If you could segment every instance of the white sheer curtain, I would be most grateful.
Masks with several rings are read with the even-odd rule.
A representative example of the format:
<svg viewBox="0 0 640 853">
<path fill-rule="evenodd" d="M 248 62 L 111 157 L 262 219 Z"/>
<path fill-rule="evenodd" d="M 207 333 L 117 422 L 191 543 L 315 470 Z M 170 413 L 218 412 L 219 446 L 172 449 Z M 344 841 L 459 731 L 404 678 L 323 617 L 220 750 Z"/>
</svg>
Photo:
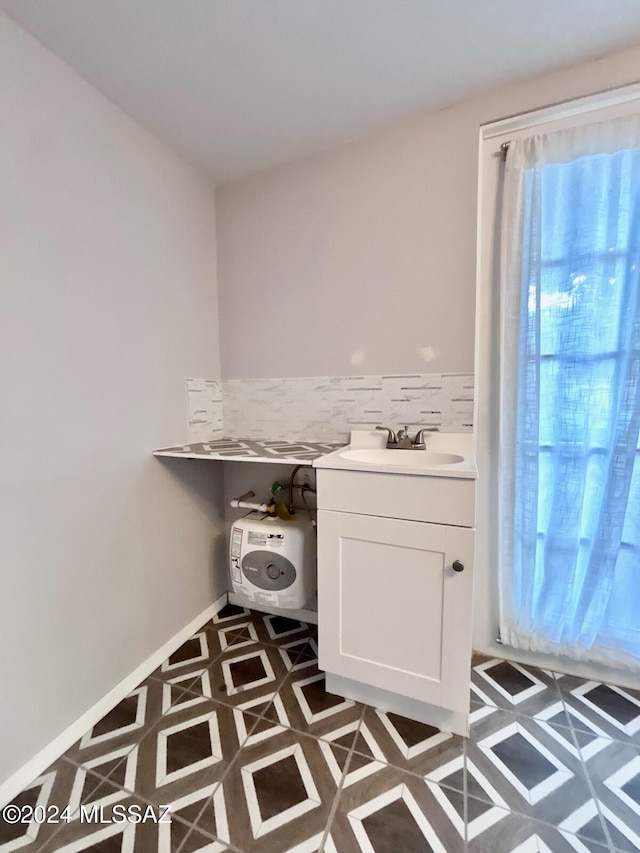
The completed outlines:
<svg viewBox="0 0 640 853">
<path fill-rule="evenodd" d="M 509 147 L 505 169 L 501 229 L 501 369 L 499 540 L 500 629 L 502 641 L 515 647 L 606 663 L 639 665 L 640 649 L 640 355 L 640 115 L 514 140 Z"/>
</svg>

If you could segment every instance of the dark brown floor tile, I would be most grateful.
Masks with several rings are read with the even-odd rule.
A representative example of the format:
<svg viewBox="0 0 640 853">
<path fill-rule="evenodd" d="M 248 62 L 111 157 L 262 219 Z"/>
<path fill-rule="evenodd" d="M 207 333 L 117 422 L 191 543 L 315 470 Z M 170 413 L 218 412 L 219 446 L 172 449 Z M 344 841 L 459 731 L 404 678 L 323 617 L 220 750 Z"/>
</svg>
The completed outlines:
<svg viewBox="0 0 640 853">
<path fill-rule="evenodd" d="M 318 654 L 317 643 L 313 638 L 304 638 L 300 639 L 294 639 L 279 646 L 279 650 L 288 671 L 299 671 L 311 666 L 317 667 L 317 658 Z"/>
<path fill-rule="evenodd" d="M 227 635 L 220 635 L 217 629 L 210 628 L 203 626 L 188 639 L 151 674 L 151 678 L 163 681 L 167 681 L 190 673 L 195 674 L 207 669 L 224 650 L 223 644 Z"/>
<path fill-rule="evenodd" d="M 186 807 L 190 797 L 196 797 L 220 780 L 258 719 L 222 703 L 207 700 L 194 706 L 190 706 L 162 719 L 141 742 L 138 748 L 135 784 L 126 786 L 140 798 L 157 803 L 173 803 L 179 801 Z"/>
<path fill-rule="evenodd" d="M 286 645 L 294 641 L 316 639 L 317 635 L 315 626 L 286 616 L 263 614 L 252 612 L 253 624 L 261 642 L 271 645 Z"/>
<path fill-rule="evenodd" d="M 143 802 L 127 792 L 117 789 L 106 780 L 96 791 L 92 802 L 82 805 L 75 820 L 67 824 L 41 849 L 43 853 L 75 853 L 86 850 L 95 853 L 149 853 L 162 850 L 168 853 L 176 853 L 192 828 L 170 814 L 165 806 Z"/>
<path fill-rule="evenodd" d="M 593 731 L 608 737 L 640 746 L 640 692 L 624 688 L 564 675 L 558 677 L 558 684 L 572 725 L 576 730 Z"/>
<path fill-rule="evenodd" d="M 65 757 L 75 763 L 84 765 L 103 777 L 110 776 L 106 769 L 110 762 L 123 760 L 128 751 L 134 748 L 159 721 L 173 713 L 172 702 L 177 702 L 184 692 L 180 686 L 150 678 L 133 691 L 92 728 L 72 747 L 65 753 Z"/>
<path fill-rule="evenodd" d="M 253 619 L 249 618 L 228 626 L 216 626 L 216 631 L 221 647 L 223 651 L 233 645 L 237 648 L 249 646 L 261 642 L 259 637 Z M 207 629 L 211 631 L 215 629 L 211 628 Z"/>
<path fill-rule="evenodd" d="M 569 726 L 568 720 L 564 719 L 560 693 L 557 686 L 554 674 L 540 669 L 505 660 L 474 655 L 472 662 L 471 681 L 471 701 L 495 706 L 511 712 L 536 717 L 547 712 L 550 707 L 558 706 L 558 718 L 562 720 L 561 725 Z"/>
<path fill-rule="evenodd" d="M 595 742 L 591 741 L 582 749 L 588 773 L 591 780 L 599 807 L 614 845 L 621 850 L 640 850 L 640 749 L 632 745 L 608 739 L 600 738 Z M 595 746 L 600 747 L 594 752 Z"/>
<path fill-rule="evenodd" d="M 630 830 L 624 823 L 620 823 L 616 813 L 609 813 L 605 805 L 601 805 L 605 824 L 614 849 L 619 853 L 636 853 L 640 849 L 640 845 L 637 834 Z"/>
<path fill-rule="evenodd" d="M 315 661 L 309 659 L 304 667 L 305 659 L 299 658 L 301 665 L 300 670 L 293 670 L 278 691 L 279 707 L 275 702 L 266 710 L 265 716 L 282 724 L 315 737 L 326 737 L 350 724 L 358 723 L 364 708 L 362 704 L 328 692 L 325 688 L 325 674 L 317 668 Z M 352 745 L 355 738 L 356 729 L 354 727 L 350 743 L 344 745 L 348 748 Z"/>
<path fill-rule="evenodd" d="M 249 646 L 237 648 L 233 645 L 220 655 L 204 674 L 198 675 L 193 682 L 186 684 L 186 689 L 204 696 L 208 690 L 215 700 L 236 706 L 276 692 L 287 676 L 286 666 L 279 648 L 263 644 L 253 644 Z"/>
<path fill-rule="evenodd" d="M 311 665 L 317 664 L 317 645 L 314 639 L 306 636 L 297 639 L 295 638 L 277 645 L 278 650 L 287 671 L 297 671 Z M 247 648 L 257 645 L 264 645 L 257 638 L 254 623 L 248 623 L 243 629 L 227 638 L 227 648 L 233 646 L 234 650 L 241 648 Z"/>
<path fill-rule="evenodd" d="M 467 801 L 467 812 L 468 816 L 467 831 L 468 853 L 556 853 L 608 853 L 608 848 L 587 839 L 581 838 L 544 823 L 495 806 L 489 807 L 487 803 L 469 797 Z"/>
<path fill-rule="evenodd" d="M 252 618 L 253 612 L 245 608 L 230 603 L 226 603 L 223 607 L 212 619 L 207 622 L 205 627 L 226 627 L 237 623 L 241 621 L 246 621 L 247 618 Z"/>
<path fill-rule="evenodd" d="M 78 767 L 62 757 L 21 792 L 2 812 L 7 818 L 0 817 L 0 851 L 18 850 L 33 853 L 51 840 L 65 827 L 73 822 L 81 804 L 88 804 L 96 801 L 96 793 L 103 783 L 102 779 L 89 769 Z M 8 820 L 15 811 L 12 807 L 19 808 L 20 820 L 12 823 Z"/>
<path fill-rule="evenodd" d="M 586 834 L 582 828 L 581 816 L 595 807 L 578 750 L 572 738 L 566 739 L 571 733 L 562 727 L 553 727 L 544 722 L 498 710 L 484 718 L 473 729 L 466 745 L 466 766 L 468 794 L 533 819 L 542 820 L 569 832 Z"/>
<path fill-rule="evenodd" d="M 574 732 L 568 724 L 568 717 L 564 710 L 563 702 L 559 701 L 549 705 L 538 713 L 535 719 L 539 727 L 545 731 L 575 758 L 579 758 L 580 754 Z M 485 729 L 492 724 L 489 718 L 493 715 L 500 715 L 504 713 L 501 709 L 488 705 L 472 706 L 470 716 L 470 732 L 472 737 L 478 729 Z"/>
<path fill-rule="evenodd" d="M 265 740 L 243 748 L 225 776 L 210 805 L 197 824 L 197 828 L 208 831 L 246 853 L 281 853 L 297 849 L 296 845 L 303 844 L 323 833 L 338 789 L 327 750 L 339 766 L 345 765 L 349 754 L 336 745 L 322 745 L 320 741 L 288 729 Z"/>
<path fill-rule="evenodd" d="M 386 766 L 379 772 L 362 779 L 341 791 L 336 810 L 329 832 L 334 849 L 340 853 L 359 853 L 363 850 L 374 850 L 378 853 L 397 853 L 404 850 L 413 853 L 461 853 L 465 849 L 464 834 L 464 799 L 461 792 L 444 788 L 394 767 Z"/>
<path fill-rule="evenodd" d="M 388 712 L 366 706 L 354 746 L 356 752 L 372 761 L 379 761 L 427 777 L 441 785 L 464 790 L 464 738 L 441 731 L 431 726 Z"/>
<path fill-rule="evenodd" d="M 225 843 L 219 839 L 212 838 L 195 828 L 191 830 L 178 853 L 238 853 L 235 849 L 230 847 Z"/>
</svg>

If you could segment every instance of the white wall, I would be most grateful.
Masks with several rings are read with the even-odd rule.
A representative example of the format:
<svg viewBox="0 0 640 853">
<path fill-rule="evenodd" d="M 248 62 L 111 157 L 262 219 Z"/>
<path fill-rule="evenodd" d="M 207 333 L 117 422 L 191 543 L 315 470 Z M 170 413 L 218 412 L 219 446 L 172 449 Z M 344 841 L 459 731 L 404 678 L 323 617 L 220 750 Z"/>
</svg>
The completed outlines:
<svg viewBox="0 0 640 853">
<path fill-rule="evenodd" d="M 494 89 L 443 110 L 427 114 L 320 155 L 221 186 L 216 190 L 222 362 L 224 379 L 231 378 L 473 371 L 478 127 L 483 123 L 539 106 L 636 80 L 640 63 L 640 47 L 571 67 L 547 76 Z M 431 346 L 435 356 L 427 365 L 416 350 Z M 359 350 L 365 353 L 355 372 L 352 357 Z"/>
<path fill-rule="evenodd" d="M 479 128 L 483 123 L 638 80 L 640 46 L 543 76 L 493 89 L 438 112 L 426 114 L 340 148 L 226 185 L 216 189 L 222 364 L 224 378 L 353 374 L 352 353 L 362 349 L 366 356 L 358 371 L 366 374 L 432 371 L 473 371 L 476 264 L 476 220 Z M 494 642 L 497 629 L 497 578 L 485 548 L 478 556 L 475 596 L 474 648 L 494 653 L 501 650 Z M 415 350 L 428 345 L 435 350 L 435 359 L 426 367 Z M 480 477 L 488 481 L 492 471 L 480 469 Z"/>
<path fill-rule="evenodd" d="M 224 591 L 222 484 L 211 467 L 187 463 L 165 465 L 149 456 L 152 448 L 186 440 L 186 377 L 219 377 L 213 196 L 203 180 L 5 16 L 0 17 L 1 134 L 0 185 L 3 268 L 0 296 L 0 550 L 0 783 L 8 777 Z"/>
</svg>

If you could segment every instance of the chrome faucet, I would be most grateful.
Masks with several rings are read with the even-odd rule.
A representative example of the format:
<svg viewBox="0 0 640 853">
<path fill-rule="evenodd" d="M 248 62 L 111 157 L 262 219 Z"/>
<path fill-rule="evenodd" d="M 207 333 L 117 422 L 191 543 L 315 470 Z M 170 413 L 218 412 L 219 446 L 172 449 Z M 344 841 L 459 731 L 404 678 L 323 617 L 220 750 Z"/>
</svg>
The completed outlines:
<svg viewBox="0 0 640 853">
<path fill-rule="evenodd" d="M 397 449 L 413 449 L 414 445 L 408 433 L 408 428 L 406 425 L 404 429 L 400 429 L 397 434 Z"/>
<path fill-rule="evenodd" d="M 392 449 L 411 449 L 422 450 L 426 449 L 424 434 L 427 432 L 434 432 L 439 430 L 439 426 L 423 427 L 418 431 L 413 442 L 408 432 L 408 427 L 405 425 L 403 429 L 398 429 L 397 436 L 393 429 L 382 426 L 376 426 L 376 430 L 386 431 L 388 435 L 387 442 L 387 448 Z"/>
</svg>

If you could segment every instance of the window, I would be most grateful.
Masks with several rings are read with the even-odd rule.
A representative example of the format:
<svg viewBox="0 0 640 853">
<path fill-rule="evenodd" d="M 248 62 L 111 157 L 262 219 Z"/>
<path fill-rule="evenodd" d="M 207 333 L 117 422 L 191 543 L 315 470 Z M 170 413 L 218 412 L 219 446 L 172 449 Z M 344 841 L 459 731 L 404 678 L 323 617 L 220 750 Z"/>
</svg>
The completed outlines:
<svg viewBox="0 0 640 853">
<path fill-rule="evenodd" d="M 501 287 L 502 307 L 501 483 L 500 520 L 501 635 L 510 645 L 602 662 L 632 662 L 640 657 L 640 509 L 640 119 L 630 118 L 517 140 L 509 149 L 504 180 Z"/>
</svg>

